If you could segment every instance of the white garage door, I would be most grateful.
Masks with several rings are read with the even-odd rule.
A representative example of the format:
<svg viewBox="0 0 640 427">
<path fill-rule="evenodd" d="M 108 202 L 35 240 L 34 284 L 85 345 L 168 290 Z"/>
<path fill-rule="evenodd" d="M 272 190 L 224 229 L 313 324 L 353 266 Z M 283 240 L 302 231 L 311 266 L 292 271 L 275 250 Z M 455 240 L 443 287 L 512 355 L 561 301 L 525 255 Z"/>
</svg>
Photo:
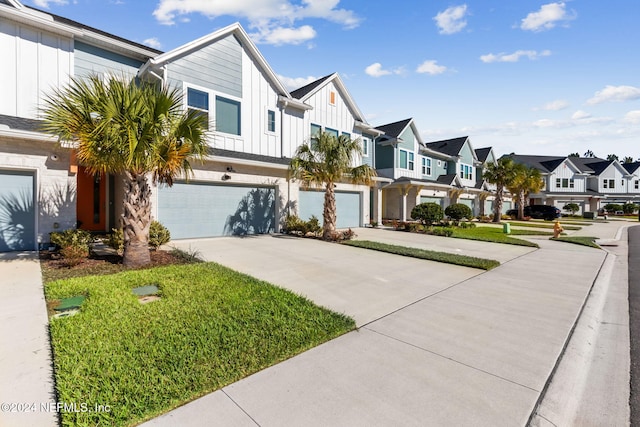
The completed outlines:
<svg viewBox="0 0 640 427">
<path fill-rule="evenodd" d="M 169 187 L 163 186 L 159 188 L 158 199 L 158 220 L 170 230 L 172 239 L 214 237 L 226 235 L 239 235 L 273 233 L 275 229 L 275 215 L 276 193 L 274 187 L 251 187 L 223 185 L 199 182 L 181 182 Z"/>
<path fill-rule="evenodd" d="M 0 170 L 0 252 L 28 250 L 35 250 L 35 226 L 36 216 L 34 200 L 34 172 Z"/>
<path fill-rule="evenodd" d="M 362 208 L 361 207 L 361 193 L 357 192 L 347 192 L 335 191 L 336 201 L 336 228 L 348 228 L 361 227 Z M 323 219 L 324 191 L 318 191 L 300 190 L 299 196 L 298 207 L 300 219 L 307 220 L 314 214 L 322 223 Z"/>
</svg>

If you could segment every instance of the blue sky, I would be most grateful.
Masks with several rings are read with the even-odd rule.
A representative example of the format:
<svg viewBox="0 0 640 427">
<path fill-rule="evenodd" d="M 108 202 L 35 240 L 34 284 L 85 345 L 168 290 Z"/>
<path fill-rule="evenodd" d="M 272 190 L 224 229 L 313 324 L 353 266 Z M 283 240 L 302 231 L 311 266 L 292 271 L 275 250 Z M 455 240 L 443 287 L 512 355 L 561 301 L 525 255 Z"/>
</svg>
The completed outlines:
<svg viewBox="0 0 640 427">
<path fill-rule="evenodd" d="M 562 155 L 590 150 L 602 158 L 610 154 L 640 158 L 640 56 L 638 52 L 640 5 L 639 0 L 578 0 L 557 2 L 524 0 L 417 1 L 261 0 L 25 0 L 25 4 L 49 11 L 117 35 L 167 51 L 236 21 L 242 24 L 285 85 L 293 89 L 325 75 L 338 71 L 367 120 L 375 126 L 413 117 L 426 142 L 468 135 L 474 147 L 493 146 L 498 156 L 506 153 Z"/>
</svg>

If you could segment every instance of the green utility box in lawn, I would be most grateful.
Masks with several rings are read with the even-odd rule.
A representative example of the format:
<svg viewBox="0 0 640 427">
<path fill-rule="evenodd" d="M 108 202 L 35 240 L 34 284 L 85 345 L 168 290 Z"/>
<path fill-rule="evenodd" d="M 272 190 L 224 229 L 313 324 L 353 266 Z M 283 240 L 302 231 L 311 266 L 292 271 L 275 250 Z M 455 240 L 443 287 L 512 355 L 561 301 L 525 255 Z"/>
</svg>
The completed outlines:
<svg viewBox="0 0 640 427">
<path fill-rule="evenodd" d="M 511 230 L 510 227 L 510 223 L 506 222 L 508 223 L 503 223 L 503 233 L 508 234 L 510 234 Z"/>
</svg>

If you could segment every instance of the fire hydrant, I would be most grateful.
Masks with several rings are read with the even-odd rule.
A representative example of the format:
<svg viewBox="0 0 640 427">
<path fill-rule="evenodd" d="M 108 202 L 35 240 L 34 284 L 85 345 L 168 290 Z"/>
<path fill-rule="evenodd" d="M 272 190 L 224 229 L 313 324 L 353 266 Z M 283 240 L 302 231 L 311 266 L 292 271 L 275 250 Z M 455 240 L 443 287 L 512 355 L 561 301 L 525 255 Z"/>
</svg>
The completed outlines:
<svg viewBox="0 0 640 427">
<path fill-rule="evenodd" d="M 553 236 L 554 238 L 558 238 L 563 230 L 563 229 L 559 221 L 556 221 L 554 225 L 553 232 L 554 233 Z"/>
</svg>

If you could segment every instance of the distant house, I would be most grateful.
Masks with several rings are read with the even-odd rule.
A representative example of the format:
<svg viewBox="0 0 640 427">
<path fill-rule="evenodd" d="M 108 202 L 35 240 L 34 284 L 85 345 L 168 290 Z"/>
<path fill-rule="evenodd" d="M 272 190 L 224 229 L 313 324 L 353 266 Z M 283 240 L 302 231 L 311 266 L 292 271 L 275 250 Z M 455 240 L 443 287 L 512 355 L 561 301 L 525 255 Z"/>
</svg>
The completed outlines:
<svg viewBox="0 0 640 427">
<path fill-rule="evenodd" d="M 544 188 L 539 193 L 530 195 L 530 203 L 553 205 L 561 209 L 568 203 L 576 203 L 580 208 L 579 213 L 586 212 L 597 212 L 600 208 L 609 203 L 637 203 L 640 199 L 640 191 L 636 184 L 640 178 L 638 174 L 639 163 L 622 164 L 617 161 L 612 161 L 599 158 L 523 155 L 509 155 L 515 162 L 524 164 L 537 169 L 541 172 L 545 183 Z"/>
<path fill-rule="evenodd" d="M 47 94 L 68 84 L 71 78 L 97 74 L 107 79 L 124 77 L 144 79 L 180 89 L 184 96 L 184 108 L 196 110 L 209 117 L 209 153 L 204 163 L 193 163 L 194 175 L 191 180 L 177 180 L 172 187 L 161 186 L 152 190 L 152 215 L 168 227 L 174 239 L 277 232 L 286 214 L 316 215 L 321 207 L 321 192 L 302 188 L 288 177 L 289 162 L 297 148 L 319 130 L 361 138 L 365 154 L 357 162 L 372 163 L 373 139 L 382 134 L 368 124 L 338 75 L 332 74 L 293 92 L 287 90 L 241 26 L 233 24 L 165 53 L 62 17 L 28 7 L 16 0 L 0 0 L 0 52 L 5 63 L 0 83 L 0 251 L 32 249 L 48 241 L 49 232 L 77 226 L 89 231 L 106 232 L 119 225 L 123 187 L 118 176 L 92 176 L 76 163 L 72 144 L 61 144 L 40 131 L 39 111 Z M 338 227 L 359 227 L 369 222 L 370 188 L 338 183 Z"/>
</svg>

